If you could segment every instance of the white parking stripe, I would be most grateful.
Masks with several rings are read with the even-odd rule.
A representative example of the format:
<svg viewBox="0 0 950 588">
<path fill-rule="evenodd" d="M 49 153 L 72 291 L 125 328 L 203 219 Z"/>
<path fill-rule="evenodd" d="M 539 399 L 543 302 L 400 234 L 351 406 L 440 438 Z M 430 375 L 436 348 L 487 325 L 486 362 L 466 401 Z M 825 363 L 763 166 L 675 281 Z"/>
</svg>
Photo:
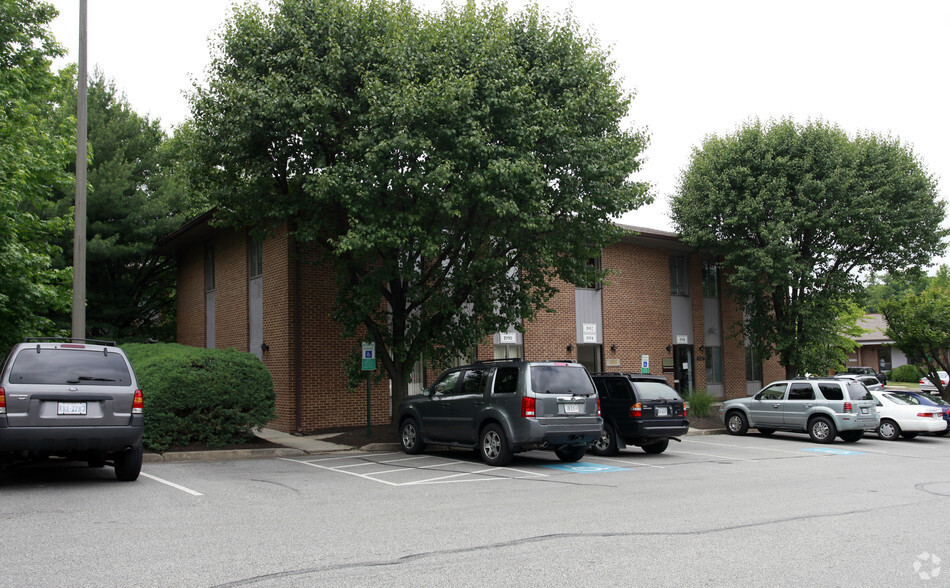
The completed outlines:
<svg viewBox="0 0 950 588">
<path fill-rule="evenodd" d="M 488 468 L 467 472 L 457 472 L 440 476 L 399 483 L 392 482 L 379 478 L 387 474 L 419 472 L 436 468 L 469 464 L 469 462 L 453 460 L 440 460 L 433 464 L 419 466 L 399 467 L 385 470 L 366 473 L 359 473 L 352 470 L 353 464 L 346 464 L 334 466 L 325 466 L 315 462 L 328 460 L 312 460 L 308 461 L 289 458 L 278 458 L 287 461 L 300 463 L 321 469 L 355 476 L 365 479 L 397 487 L 413 485 L 478 482 L 543 477 L 548 477 L 548 474 L 506 467 Z M 384 466 L 399 462 L 425 458 L 432 459 L 432 456 L 420 456 L 422 457 L 397 460 L 368 461 L 359 465 L 377 465 Z M 508 472 L 516 474 L 511 476 L 500 475 Z"/>
<path fill-rule="evenodd" d="M 140 475 L 169 486 L 195 496 L 203 496 L 203 494 L 185 487 L 163 479 L 153 475 L 148 474 L 143 472 Z"/>
<path fill-rule="evenodd" d="M 717 443 L 705 441 L 687 441 L 691 444 L 701 444 L 722 447 L 726 447 L 744 449 L 750 449 L 792 454 L 799 455 L 798 451 L 759 447 L 753 447 L 723 443 Z"/>
</svg>

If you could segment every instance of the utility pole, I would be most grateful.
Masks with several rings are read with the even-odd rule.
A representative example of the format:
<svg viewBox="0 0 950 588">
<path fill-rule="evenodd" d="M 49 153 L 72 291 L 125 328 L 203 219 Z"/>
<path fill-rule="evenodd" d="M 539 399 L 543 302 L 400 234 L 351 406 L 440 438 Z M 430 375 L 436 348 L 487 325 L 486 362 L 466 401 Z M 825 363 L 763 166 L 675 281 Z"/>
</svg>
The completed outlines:
<svg viewBox="0 0 950 588">
<path fill-rule="evenodd" d="M 80 0 L 79 33 L 79 48 L 77 112 L 77 132 L 74 241 L 73 266 L 72 330 L 72 338 L 77 339 L 85 338 L 86 234 L 87 164 L 87 0 Z"/>
</svg>

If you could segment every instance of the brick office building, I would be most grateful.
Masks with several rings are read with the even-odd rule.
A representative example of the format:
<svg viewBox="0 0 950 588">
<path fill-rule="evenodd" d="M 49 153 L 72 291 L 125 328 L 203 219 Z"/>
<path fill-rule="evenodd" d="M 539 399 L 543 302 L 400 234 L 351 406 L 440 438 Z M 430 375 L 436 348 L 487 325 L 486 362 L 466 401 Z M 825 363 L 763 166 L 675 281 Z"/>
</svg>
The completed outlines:
<svg viewBox="0 0 950 588">
<path fill-rule="evenodd" d="M 723 291 L 724 284 L 713 261 L 691 252 L 673 233 L 630 227 L 635 232 L 603 251 L 599 263 L 613 272 L 605 284 L 578 287 L 564 283 L 550 304 L 556 313 L 541 313 L 535 321 L 525 323 L 524 332 L 497 333 L 473 351 L 474 359 L 521 357 L 528 359 L 575 359 L 594 371 L 642 371 L 664 375 L 683 393 L 700 388 L 719 398 L 742 397 L 758 389 L 764 381 L 783 378 L 784 371 L 775 360 L 758 362 L 732 334 L 734 325 L 741 319 L 741 311 Z M 232 348 L 257 354 L 272 373 L 277 397 L 277 418 L 271 427 L 292 433 L 366 424 L 366 391 L 348 392 L 341 362 L 359 342 L 341 339 L 339 326 L 331 319 L 336 290 L 334 278 L 328 267 L 312 261 L 317 255 L 297 245 L 284 229 L 260 243 L 240 232 L 210 227 L 211 211 L 162 240 L 160 251 L 178 258 L 177 313 L 179 343 L 202 347 Z M 392 410 L 387 379 L 371 387 L 371 423 L 389 424 Z M 433 375 L 419 363 L 409 392 L 425 387 Z"/>
</svg>

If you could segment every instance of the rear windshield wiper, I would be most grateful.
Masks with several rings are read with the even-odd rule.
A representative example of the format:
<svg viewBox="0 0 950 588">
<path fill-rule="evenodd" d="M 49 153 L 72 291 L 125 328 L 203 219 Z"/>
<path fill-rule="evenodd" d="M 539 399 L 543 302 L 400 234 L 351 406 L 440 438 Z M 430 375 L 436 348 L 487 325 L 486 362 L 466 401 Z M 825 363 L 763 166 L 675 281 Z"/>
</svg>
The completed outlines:
<svg viewBox="0 0 950 588">
<path fill-rule="evenodd" d="M 84 376 L 80 376 L 77 380 L 69 382 L 90 381 L 94 381 L 111 382 L 116 381 L 115 379 L 99 377 Z"/>
</svg>

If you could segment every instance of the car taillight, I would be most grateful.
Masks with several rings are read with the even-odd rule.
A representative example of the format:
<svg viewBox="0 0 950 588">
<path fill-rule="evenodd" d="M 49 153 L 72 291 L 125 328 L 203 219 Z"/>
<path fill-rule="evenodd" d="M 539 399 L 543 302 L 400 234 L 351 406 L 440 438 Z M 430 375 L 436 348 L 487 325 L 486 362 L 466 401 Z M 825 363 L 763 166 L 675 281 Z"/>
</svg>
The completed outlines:
<svg viewBox="0 0 950 588">
<path fill-rule="evenodd" d="M 925 412 L 916 413 L 918 417 L 929 418 L 942 418 L 941 414 L 936 413 L 926 412 Z"/>
<path fill-rule="evenodd" d="M 630 407 L 630 417 L 642 417 L 642 404 L 638 402 Z"/>
<path fill-rule="evenodd" d="M 688 409 L 684 404 L 683 411 L 683 416 L 685 419 L 688 415 Z"/>
<path fill-rule="evenodd" d="M 142 390 L 138 389 L 134 392 L 134 396 L 132 408 L 132 414 L 143 414 L 144 404 L 144 400 Z"/>
<path fill-rule="evenodd" d="M 600 416 L 601 416 L 601 407 L 599 397 L 597 399 L 597 415 Z"/>
<path fill-rule="evenodd" d="M 1 386 L 0 389 L 0 414 L 6 414 L 5 391 Z"/>
<path fill-rule="evenodd" d="M 851 402 L 845 402 L 843 408 L 843 412 L 848 413 L 854 412 L 853 411 L 853 406 Z"/>
<path fill-rule="evenodd" d="M 522 397 L 522 417 L 536 417 L 536 399 L 533 397 Z"/>
</svg>

